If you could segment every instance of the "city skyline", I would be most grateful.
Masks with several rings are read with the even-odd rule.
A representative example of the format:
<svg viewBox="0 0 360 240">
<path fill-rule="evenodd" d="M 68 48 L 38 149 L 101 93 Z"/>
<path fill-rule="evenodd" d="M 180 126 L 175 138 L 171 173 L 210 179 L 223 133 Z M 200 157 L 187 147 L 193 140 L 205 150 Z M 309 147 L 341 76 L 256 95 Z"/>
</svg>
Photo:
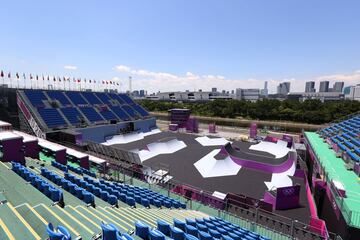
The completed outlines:
<svg viewBox="0 0 360 240">
<path fill-rule="evenodd" d="M 223 87 L 229 90 L 239 88 L 262 88 L 264 81 L 268 81 L 269 93 L 275 93 L 277 85 L 282 82 L 290 82 L 292 91 L 303 91 L 306 81 L 315 81 L 317 85 L 322 80 L 337 81 L 344 81 L 346 86 L 360 84 L 360 44 L 360 33 L 352 30 L 357 28 L 360 17 L 356 12 L 360 7 L 360 2 L 353 0 L 345 4 L 335 1 L 311 1 L 293 2 L 278 0 L 271 2 L 257 1 L 245 2 L 228 0 L 223 2 L 211 1 L 184 2 L 175 0 L 170 3 L 163 0 L 149 2 L 143 1 L 118 1 L 96 2 L 64 0 L 56 3 L 44 1 L 31 2 L 25 1 L 12 1 L 3 3 L 0 25 L 2 30 L 2 37 L 0 41 L 0 68 L 7 72 L 30 73 L 112 81 L 122 82 L 122 90 L 128 90 L 127 80 L 130 74 L 133 78 L 133 89 L 145 89 L 149 92 L 210 88 L 214 86 Z M 54 16 L 54 10 L 65 15 Z"/>
</svg>

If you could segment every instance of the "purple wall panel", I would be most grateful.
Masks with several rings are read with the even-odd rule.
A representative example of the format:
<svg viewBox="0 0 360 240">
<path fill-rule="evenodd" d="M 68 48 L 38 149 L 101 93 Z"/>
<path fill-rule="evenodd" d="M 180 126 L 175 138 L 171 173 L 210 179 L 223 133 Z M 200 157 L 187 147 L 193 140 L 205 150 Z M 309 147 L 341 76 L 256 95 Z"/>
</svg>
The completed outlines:
<svg viewBox="0 0 360 240">
<path fill-rule="evenodd" d="M 62 149 L 64 150 L 60 150 L 55 153 L 55 158 L 56 162 L 58 162 L 64 165 L 67 165 L 66 153 L 66 149 Z"/>
<path fill-rule="evenodd" d="M 22 147 L 23 149 L 23 141 L 22 137 L 18 137 L 20 138 L 14 138 L 6 140 L 3 140 L 1 143 L 3 147 L 3 161 L 6 162 L 14 161 L 23 164 L 25 163 L 24 153 Z"/>
<path fill-rule="evenodd" d="M 278 210 L 281 210 L 297 208 L 299 207 L 300 197 L 300 185 L 294 185 L 296 186 L 291 186 L 287 187 L 277 188 L 276 201 L 276 207 L 274 207 Z"/>
<path fill-rule="evenodd" d="M 40 150 L 38 145 L 38 141 L 36 140 L 32 141 L 29 141 L 24 143 L 25 149 L 25 155 L 26 157 L 30 157 L 36 159 L 40 158 L 39 157 L 39 150 Z"/>
<path fill-rule="evenodd" d="M 90 169 L 89 158 L 89 156 L 85 156 L 87 157 L 80 158 L 80 165 L 81 167 L 86 169 Z"/>
</svg>

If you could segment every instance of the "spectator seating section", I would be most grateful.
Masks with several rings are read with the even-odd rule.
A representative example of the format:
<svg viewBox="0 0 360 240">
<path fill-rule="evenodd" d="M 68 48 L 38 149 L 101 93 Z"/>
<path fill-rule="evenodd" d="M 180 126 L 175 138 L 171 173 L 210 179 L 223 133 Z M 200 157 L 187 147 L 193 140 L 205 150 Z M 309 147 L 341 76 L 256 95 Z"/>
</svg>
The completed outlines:
<svg viewBox="0 0 360 240">
<path fill-rule="evenodd" d="M 102 104 L 102 103 L 93 92 L 83 92 L 81 93 L 84 98 L 91 104 L 94 105 L 98 104 Z"/>
<path fill-rule="evenodd" d="M 11 162 L 12 166 L 12 170 L 20 176 L 27 181 L 31 183 L 32 187 L 33 186 L 43 193 L 48 197 L 54 202 L 62 202 L 63 204 L 63 191 L 50 184 L 44 180 L 42 178 L 31 172 L 25 167 L 20 164 L 15 162 Z"/>
<path fill-rule="evenodd" d="M 68 107 L 64 108 L 60 108 L 61 111 L 70 123 L 75 125 L 80 123 L 80 121 L 83 117 L 79 111 L 74 107 Z"/>
<path fill-rule="evenodd" d="M 82 119 L 87 120 L 86 124 L 95 124 L 101 122 L 107 122 L 112 120 L 121 121 L 127 121 L 142 118 L 146 118 L 150 115 L 145 109 L 133 101 L 130 97 L 125 94 L 121 94 L 100 92 L 85 92 L 44 90 L 24 90 L 25 95 L 35 110 L 37 110 L 48 128 L 53 128 L 68 127 L 68 124 L 76 126 L 80 123 Z M 54 100 L 58 101 L 61 104 L 55 106 L 50 103 Z M 95 106 L 99 110 L 95 111 Z"/>
<path fill-rule="evenodd" d="M 67 126 L 67 124 L 64 119 L 60 114 L 56 108 L 38 108 L 38 111 L 40 115 L 44 121 L 46 125 L 50 128 L 63 127 Z"/>
<path fill-rule="evenodd" d="M 83 180 L 89 184 L 95 187 L 92 192 L 97 196 L 101 198 L 105 201 L 110 196 L 115 196 L 117 200 L 119 200 L 129 205 L 130 206 L 135 207 L 136 203 L 141 205 L 145 207 L 149 207 L 152 205 L 158 207 L 174 208 L 176 209 L 180 208 L 184 209 L 186 208 L 186 204 L 179 201 L 163 195 L 159 193 L 153 191 L 149 189 L 139 187 L 113 182 L 109 182 L 102 179 L 98 181 L 85 176 Z"/>
<path fill-rule="evenodd" d="M 90 204 L 91 206 L 95 206 L 95 202 L 94 195 L 86 190 L 83 185 L 81 185 L 80 179 L 75 177 L 75 176 L 68 173 L 65 173 L 65 178 L 64 178 L 45 168 L 41 168 L 41 175 L 48 179 L 59 186 L 60 186 L 65 190 L 69 192 L 87 204 Z"/>
<path fill-rule="evenodd" d="M 97 122 L 105 120 L 98 114 L 100 113 L 97 113 L 93 107 L 79 107 L 80 110 L 86 117 L 90 122 Z"/>
<path fill-rule="evenodd" d="M 80 93 L 81 92 L 65 92 L 65 93 L 70 99 L 74 105 L 87 105 L 88 103 L 82 96 Z"/>
<path fill-rule="evenodd" d="M 130 118 L 128 114 L 121 108 L 123 107 L 117 106 L 113 106 L 109 108 L 111 108 L 111 109 L 121 120 L 126 121 L 130 120 Z"/>
<path fill-rule="evenodd" d="M 325 139 L 330 139 L 331 142 L 337 145 L 340 151 L 348 156 L 352 160 L 356 162 L 360 162 L 360 143 L 359 139 L 360 135 L 360 115 L 358 115 L 346 120 L 338 123 L 333 124 L 330 126 L 319 131 L 319 134 Z"/>
<path fill-rule="evenodd" d="M 24 90 L 25 94 L 31 103 L 34 107 L 43 107 L 45 106 L 43 101 L 47 99 L 43 91 L 39 90 Z"/>
<path fill-rule="evenodd" d="M 59 101 L 63 106 L 67 106 L 71 105 L 70 101 L 68 99 L 64 94 L 63 92 L 59 91 L 48 91 L 46 92 L 50 99 Z"/>
</svg>

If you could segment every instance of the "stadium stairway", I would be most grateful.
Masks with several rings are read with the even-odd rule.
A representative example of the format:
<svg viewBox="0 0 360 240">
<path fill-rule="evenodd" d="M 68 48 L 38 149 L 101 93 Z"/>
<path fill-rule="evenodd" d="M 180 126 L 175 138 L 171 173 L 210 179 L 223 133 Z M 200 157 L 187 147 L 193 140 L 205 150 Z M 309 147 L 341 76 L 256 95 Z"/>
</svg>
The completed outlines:
<svg viewBox="0 0 360 240">
<path fill-rule="evenodd" d="M 101 223 L 112 223 L 123 232 L 133 233 L 134 229 L 134 222 L 139 220 L 147 224 L 152 227 L 156 227 L 156 221 L 160 219 L 171 224 L 174 218 L 184 221 L 187 218 L 195 219 L 209 216 L 199 212 L 191 210 L 165 209 L 152 209 L 124 207 L 120 208 L 102 207 L 93 208 L 80 205 L 75 207 L 68 205 L 63 208 L 56 206 L 49 206 L 42 203 L 32 206 L 28 203 L 24 203 L 14 207 L 11 203 L 7 202 L 6 204 L 0 205 L 0 233 L 1 239 L 45 239 L 48 237 L 46 229 L 49 222 L 55 225 L 61 225 L 68 229 L 73 238 L 80 236 L 84 239 L 90 239 L 101 232 Z"/>
</svg>

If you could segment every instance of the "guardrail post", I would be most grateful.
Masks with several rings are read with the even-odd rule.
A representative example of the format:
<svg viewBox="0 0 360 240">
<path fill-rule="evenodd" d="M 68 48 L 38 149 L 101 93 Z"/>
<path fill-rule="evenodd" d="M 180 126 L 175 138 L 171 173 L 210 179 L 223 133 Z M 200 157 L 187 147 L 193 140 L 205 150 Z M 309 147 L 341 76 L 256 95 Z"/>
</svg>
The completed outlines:
<svg viewBox="0 0 360 240">
<path fill-rule="evenodd" d="M 293 220 L 291 221 L 291 225 L 290 234 L 292 238 L 294 238 L 295 228 L 295 224 L 297 221 L 298 220 Z"/>
<path fill-rule="evenodd" d="M 218 209 L 218 216 L 220 219 L 220 211 L 222 210 Z"/>
<path fill-rule="evenodd" d="M 190 200 L 190 208 L 192 211 L 192 200 L 190 198 L 189 202 Z"/>
</svg>

